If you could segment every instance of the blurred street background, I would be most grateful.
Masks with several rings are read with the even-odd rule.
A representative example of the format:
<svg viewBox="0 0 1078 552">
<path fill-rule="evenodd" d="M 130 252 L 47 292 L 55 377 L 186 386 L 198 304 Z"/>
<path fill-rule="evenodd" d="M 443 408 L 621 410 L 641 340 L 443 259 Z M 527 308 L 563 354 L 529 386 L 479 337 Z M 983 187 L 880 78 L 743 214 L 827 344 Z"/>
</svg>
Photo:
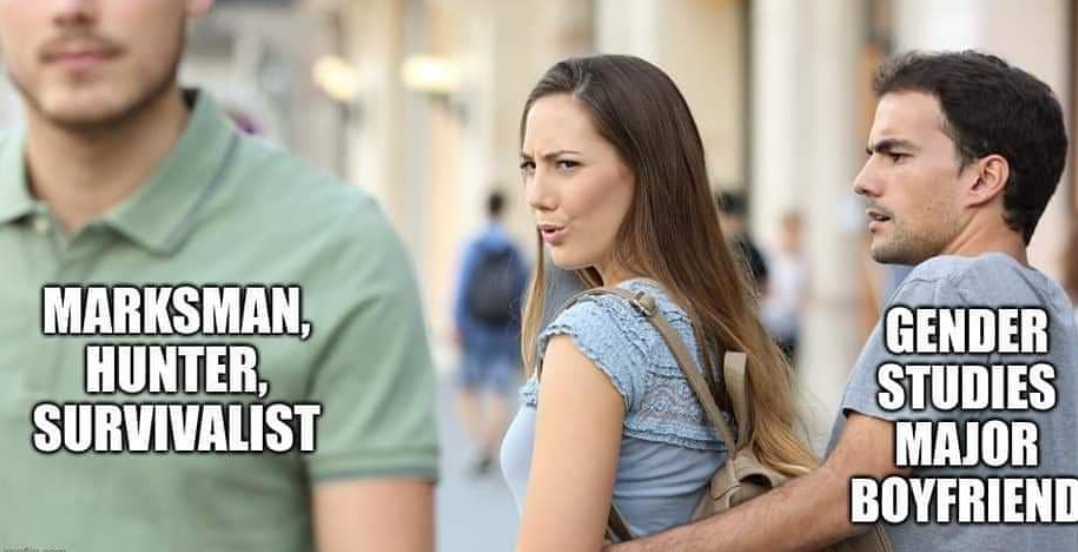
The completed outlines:
<svg viewBox="0 0 1078 552">
<path fill-rule="evenodd" d="M 211 90 L 247 130 L 307 158 L 377 197 L 411 250 L 421 284 L 440 377 L 440 421 L 444 460 L 438 495 L 438 549 L 447 552 L 511 549 L 518 513 L 497 469 L 478 476 L 473 468 L 474 455 L 453 407 L 453 373 L 459 368 L 451 308 L 464 243 L 484 226 L 486 196 L 495 187 L 506 194 L 505 224 L 517 245 L 535 262 L 535 229 L 520 197 L 518 125 L 525 96 L 544 70 L 562 57 L 599 52 L 634 54 L 658 64 L 674 78 L 687 98 L 703 136 L 713 189 L 738 194 L 745 208 L 747 234 L 772 264 L 773 285 L 796 294 L 800 333 L 797 372 L 818 447 L 827 431 L 848 371 L 879 310 L 903 271 L 878 265 L 868 258 L 863 210 L 850 185 L 862 161 L 874 107 L 869 78 L 878 63 L 892 53 L 913 49 L 982 49 L 1029 70 L 1054 88 L 1064 105 L 1074 134 L 1078 9 L 1068 0 L 220 0 L 213 14 L 192 28 L 181 81 Z M 1059 278 L 1069 226 L 1078 211 L 1073 153 L 1064 179 L 1033 240 L 1031 263 L 1048 275 Z M 6 81 L 0 84 L 0 127 L 19 125 L 23 118 L 15 92 Z"/>
</svg>

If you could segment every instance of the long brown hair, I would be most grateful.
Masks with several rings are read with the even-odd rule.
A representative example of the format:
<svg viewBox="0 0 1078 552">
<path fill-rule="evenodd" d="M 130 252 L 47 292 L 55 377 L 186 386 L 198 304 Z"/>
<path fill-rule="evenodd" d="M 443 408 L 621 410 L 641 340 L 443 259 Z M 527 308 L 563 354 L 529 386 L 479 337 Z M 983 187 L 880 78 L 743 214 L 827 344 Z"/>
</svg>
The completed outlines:
<svg viewBox="0 0 1078 552">
<path fill-rule="evenodd" d="M 751 400 L 751 432 L 746 438 L 761 461 L 786 475 L 800 475 L 814 465 L 816 459 L 794 426 L 799 422 L 792 400 L 792 376 L 789 366 L 758 318 L 753 291 L 742 263 L 736 260 L 723 236 L 709 184 L 702 141 L 688 105 L 672 80 L 656 66 L 634 56 L 602 55 L 563 60 L 549 69 L 530 93 L 519 125 L 522 143 L 529 109 L 541 98 L 556 94 L 569 94 L 586 108 L 599 134 L 616 148 L 622 160 L 635 176 L 636 186 L 633 202 L 617 234 L 614 259 L 630 271 L 658 281 L 692 318 L 706 368 L 713 371 L 711 355 L 726 349 L 745 351 L 749 358 L 747 374 Z M 535 264 L 522 330 L 522 354 L 529 375 L 535 371 L 537 338 L 541 329 L 546 283 L 542 261 Z M 593 267 L 577 272 L 589 287 L 604 285 L 600 276 Z M 537 232 L 538 258 L 542 259 L 542 241 Z"/>
</svg>

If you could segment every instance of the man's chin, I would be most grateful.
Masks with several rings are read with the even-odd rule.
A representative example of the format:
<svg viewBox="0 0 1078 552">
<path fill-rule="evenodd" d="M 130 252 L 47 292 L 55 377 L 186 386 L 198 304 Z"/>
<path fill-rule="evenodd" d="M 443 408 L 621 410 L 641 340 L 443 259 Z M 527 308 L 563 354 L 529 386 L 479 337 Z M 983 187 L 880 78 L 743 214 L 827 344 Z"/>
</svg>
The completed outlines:
<svg viewBox="0 0 1078 552">
<path fill-rule="evenodd" d="M 906 264 L 904 252 L 897 250 L 892 243 L 877 243 L 878 239 L 873 241 L 870 247 L 870 254 L 873 260 L 882 264 Z"/>
<path fill-rule="evenodd" d="M 870 254 L 874 261 L 883 264 L 916 266 L 928 258 L 928 257 L 915 251 L 906 250 L 896 247 L 892 244 L 879 244 L 873 243 L 870 249 Z"/>
<path fill-rule="evenodd" d="M 92 98 L 64 98 L 44 101 L 39 104 L 39 114 L 50 123 L 57 126 L 77 128 L 84 127 L 96 127 L 105 126 L 122 119 L 127 110 L 126 106 L 121 102 Z"/>
<path fill-rule="evenodd" d="M 97 131 L 123 124 L 155 105 L 171 91 L 177 87 L 175 73 L 176 62 L 170 65 L 171 71 L 159 74 L 155 80 L 138 80 L 127 77 L 106 78 L 104 73 L 76 81 L 43 75 L 30 86 L 25 79 L 11 78 L 33 115 L 42 122 L 71 130 Z"/>
</svg>

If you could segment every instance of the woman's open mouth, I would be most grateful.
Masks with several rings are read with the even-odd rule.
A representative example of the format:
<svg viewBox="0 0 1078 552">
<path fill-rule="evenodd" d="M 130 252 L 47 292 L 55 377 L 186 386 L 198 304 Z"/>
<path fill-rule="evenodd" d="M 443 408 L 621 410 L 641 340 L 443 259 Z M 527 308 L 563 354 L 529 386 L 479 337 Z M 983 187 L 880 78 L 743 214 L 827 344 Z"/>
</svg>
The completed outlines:
<svg viewBox="0 0 1078 552">
<path fill-rule="evenodd" d="M 538 227 L 544 242 L 550 245 L 559 245 L 564 239 L 567 229 L 563 226 L 541 224 Z"/>
</svg>

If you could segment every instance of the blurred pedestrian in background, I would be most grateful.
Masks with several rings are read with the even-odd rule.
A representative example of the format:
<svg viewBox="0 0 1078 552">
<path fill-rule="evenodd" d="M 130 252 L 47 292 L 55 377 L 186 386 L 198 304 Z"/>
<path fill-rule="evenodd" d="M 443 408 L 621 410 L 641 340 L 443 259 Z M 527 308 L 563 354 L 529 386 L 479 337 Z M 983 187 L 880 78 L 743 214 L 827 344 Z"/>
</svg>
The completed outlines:
<svg viewBox="0 0 1078 552">
<path fill-rule="evenodd" d="M 802 318 L 808 298 L 808 277 L 806 261 L 802 249 L 802 236 L 803 222 L 799 212 L 792 211 L 785 214 L 782 219 L 778 246 L 769 257 L 770 264 L 768 293 L 763 299 L 761 307 L 764 321 L 775 340 L 786 355 L 792 366 L 796 366 L 796 361 Z"/>
<path fill-rule="evenodd" d="M 747 210 L 746 198 L 743 194 L 736 192 L 721 192 L 716 195 L 716 200 L 723 232 L 727 240 L 746 265 L 752 277 L 758 299 L 767 294 L 769 282 L 769 267 L 766 259 L 748 231 L 745 221 Z"/>
<path fill-rule="evenodd" d="M 493 191 L 486 202 L 487 226 L 465 247 L 453 310 L 459 344 L 462 350 L 462 362 L 459 373 L 459 412 L 475 448 L 474 472 L 478 475 L 486 474 L 492 466 L 506 426 L 513 410 L 520 374 L 520 307 L 528 276 L 526 262 L 501 223 L 505 200 L 501 192 Z"/>
<path fill-rule="evenodd" d="M 427 552 L 433 548 L 433 487 L 438 465 L 431 359 L 415 280 L 407 254 L 387 218 L 369 195 L 241 132 L 207 92 L 180 88 L 176 75 L 184 50 L 188 20 L 208 12 L 213 0 L 0 0 L 0 53 L 26 107 L 27 127 L 0 139 L 0 457 L 0 546 L 95 552 L 122 550 L 222 550 Z M 232 454 L 36 452 L 31 446 L 30 410 L 40 401 L 71 403 L 100 400 L 85 390 L 82 338 L 45 338 L 37 326 L 43 285 L 56 282 L 71 284 L 293 284 L 302 287 L 302 316 L 314 328 L 307 341 L 279 336 L 245 336 L 244 341 L 258 348 L 258 378 L 270 386 L 266 402 L 318 402 L 324 410 L 316 422 L 316 451 L 306 454 L 238 450 Z M 210 399 L 204 393 L 107 397 L 106 401 L 176 401 L 195 407 Z M 241 422 L 230 420 L 229 442 L 244 440 Z M 166 425 L 140 416 L 137 427 Z M 247 402 L 256 398 L 230 395 L 228 401 Z"/>
</svg>

